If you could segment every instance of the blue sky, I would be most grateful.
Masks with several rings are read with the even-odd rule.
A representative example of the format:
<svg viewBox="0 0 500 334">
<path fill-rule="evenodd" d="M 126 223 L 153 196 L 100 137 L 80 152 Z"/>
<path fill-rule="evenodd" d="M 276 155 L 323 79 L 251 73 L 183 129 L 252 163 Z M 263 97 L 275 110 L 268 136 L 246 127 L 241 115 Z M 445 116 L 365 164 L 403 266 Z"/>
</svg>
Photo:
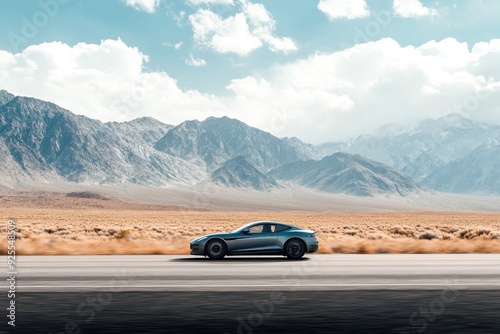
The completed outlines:
<svg viewBox="0 0 500 334">
<path fill-rule="evenodd" d="M 294 136 L 315 143 L 349 137 L 375 131 L 377 127 L 393 122 L 406 127 L 428 117 L 436 118 L 452 111 L 483 121 L 499 123 L 498 97 L 498 47 L 495 41 L 500 37 L 500 1 L 491 0 L 447 1 L 387 0 L 185 0 L 44 0 L 4 1 L 0 2 L 0 67 L 0 87 L 19 95 L 28 95 L 53 101 L 75 112 L 103 120 L 125 120 L 146 115 L 174 124 L 186 119 L 228 115 L 282 136 Z M 477 54 L 472 50 L 477 43 L 487 43 L 488 47 Z M 396 98 L 388 105 L 387 98 L 397 95 L 410 98 Z M 396 70 L 393 64 L 410 58 Z M 352 73 L 342 73 L 342 68 L 352 68 Z M 407 83 L 410 78 L 417 78 L 418 83 Z M 380 73 L 388 73 L 389 78 L 381 78 Z M 130 70 L 130 76 L 119 76 Z M 111 56 L 102 58 L 102 52 Z"/>
</svg>

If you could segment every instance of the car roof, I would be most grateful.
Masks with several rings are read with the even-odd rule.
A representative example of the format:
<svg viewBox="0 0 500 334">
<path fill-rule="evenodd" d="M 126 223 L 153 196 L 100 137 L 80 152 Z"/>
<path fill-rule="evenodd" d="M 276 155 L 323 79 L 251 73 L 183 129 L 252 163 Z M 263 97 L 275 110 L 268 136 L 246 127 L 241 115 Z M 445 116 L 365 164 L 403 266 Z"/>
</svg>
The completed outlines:
<svg viewBox="0 0 500 334">
<path fill-rule="evenodd" d="M 296 227 L 291 225 L 279 222 L 269 221 L 257 221 L 249 223 L 243 226 L 246 226 L 244 227 L 251 226 L 261 224 L 268 224 L 279 225 L 291 227 Z"/>
</svg>

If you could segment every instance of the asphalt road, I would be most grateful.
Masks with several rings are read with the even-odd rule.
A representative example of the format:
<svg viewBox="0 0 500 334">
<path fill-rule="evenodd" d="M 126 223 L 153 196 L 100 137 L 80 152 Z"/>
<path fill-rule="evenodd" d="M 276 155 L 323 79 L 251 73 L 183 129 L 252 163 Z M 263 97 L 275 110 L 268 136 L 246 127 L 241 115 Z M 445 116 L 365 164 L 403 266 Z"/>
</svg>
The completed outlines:
<svg viewBox="0 0 500 334">
<path fill-rule="evenodd" d="M 180 256 L 22 256 L 18 258 L 16 284 L 16 332 L 25 333 L 289 333 L 500 333 L 500 255 L 465 255 L 312 255 L 301 261 L 290 261 L 282 257 L 238 258 L 230 257 L 220 261 L 211 261 L 202 257 Z M 4 310 L 8 303 L 6 293 L 1 293 L 0 308 Z M 12 332 L 5 319 L 0 324 L 0 332 Z M 4 256 L 2 271 L 7 272 Z M 8 289 L 4 281 L 1 289 Z"/>
<path fill-rule="evenodd" d="M 58 291 L 99 291 L 112 285 L 118 287 L 122 291 L 255 291 L 283 289 L 297 291 L 324 290 L 397 289 L 439 289 L 449 284 L 460 287 L 479 289 L 500 289 L 500 255 L 464 255 L 310 255 L 300 261 L 290 261 L 283 257 L 228 257 L 221 261 L 213 261 L 203 257 L 186 256 L 21 256 L 18 260 L 18 289 L 23 292 Z"/>
</svg>

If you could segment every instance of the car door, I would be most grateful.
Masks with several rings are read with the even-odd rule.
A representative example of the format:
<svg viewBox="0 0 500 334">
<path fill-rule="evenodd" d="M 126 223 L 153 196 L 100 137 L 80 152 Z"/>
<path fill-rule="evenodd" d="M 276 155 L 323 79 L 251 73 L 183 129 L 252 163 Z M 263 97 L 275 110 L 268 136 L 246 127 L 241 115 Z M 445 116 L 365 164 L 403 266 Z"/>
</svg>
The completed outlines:
<svg viewBox="0 0 500 334">
<path fill-rule="evenodd" d="M 237 249 L 234 253 L 255 253 L 274 252 L 278 252 L 279 250 L 277 246 L 277 236 L 274 232 L 275 228 L 275 225 L 267 223 L 263 223 L 261 224 L 257 224 L 249 228 L 249 233 L 246 234 L 242 233 L 237 240 Z"/>
</svg>

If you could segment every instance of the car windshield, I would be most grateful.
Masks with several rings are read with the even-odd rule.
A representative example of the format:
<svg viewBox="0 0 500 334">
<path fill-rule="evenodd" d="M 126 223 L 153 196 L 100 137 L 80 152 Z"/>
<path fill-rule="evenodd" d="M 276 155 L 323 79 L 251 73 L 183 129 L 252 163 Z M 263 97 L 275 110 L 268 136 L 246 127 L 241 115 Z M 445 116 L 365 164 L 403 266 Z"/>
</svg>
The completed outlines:
<svg viewBox="0 0 500 334">
<path fill-rule="evenodd" d="M 253 222 L 251 223 L 250 223 L 240 227 L 230 233 L 237 233 L 242 231 L 247 227 L 249 227 L 253 225 L 254 224 L 256 223 Z"/>
</svg>

